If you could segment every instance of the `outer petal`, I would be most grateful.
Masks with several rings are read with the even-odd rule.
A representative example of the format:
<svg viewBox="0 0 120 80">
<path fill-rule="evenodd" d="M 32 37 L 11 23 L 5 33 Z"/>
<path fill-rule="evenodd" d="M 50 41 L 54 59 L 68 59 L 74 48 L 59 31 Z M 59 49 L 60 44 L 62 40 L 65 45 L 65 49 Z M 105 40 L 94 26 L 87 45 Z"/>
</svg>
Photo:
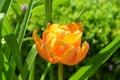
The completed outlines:
<svg viewBox="0 0 120 80">
<path fill-rule="evenodd" d="M 84 59 L 89 49 L 89 45 L 86 41 L 82 44 L 82 48 L 80 48 L 77 50 L 76 57 L 75 61 L 71 64 L 73 65 L 76 64 Z"/>
<path fill-rule="evenodd" d="M 72 64 L 75 60 L 76 58 L 76 54 L 75 54 L 77 50 L 73 48 L 69 49 L 68 49 L 64 55 L 62 57 L 63 62 L 61 63 L 68 65 L 72 65 Z M 72 60 L 72 63 L 71 62 Z"/>
<path fill-rule="evenodd" d="M 74 33 L 75 31 L 79 29 L 77 25 L 73 24 L 67 24 L 68 27 L 71 32 Z"/>
<path fill-rule="evenodd" d="M 89 48 L 89 44 L 85 41 L 82 45 L 82 49 L 80 48 L 79 48 L 74 52 L 72 54 L 68 54 L 68 56 L 71 55 L 73 56 L 70 56 L 70 59 L 65 58 L 67 59 L 65 60 L 69 60 L 65 63 L 64 64 L 70 65 L 74 65 L 83 60 L 87 53 Z"/>
<path fill-rule="evenodd" d="M 42 52 L 41 48 L 42 44 L 42 40 L 40 38 L 37 34 L 37 30 L 34 30 L 32 36 L 35 42 L 37 51 L 38 51 L 39 55 L 43 57 L 44 55 Z"/>
<path fill-rule="evenodd" d="M 77 25 L 79 30 L 82 32 L 82 30 L 83 24 L 80 22 L 76 22 L 75 24 Z"/>
<path fill-rule="evenodd" d="M 51 48 L 49 44 L 44 44 L 42 48 L 42 51 L 44 55 L 43 58 L 48 61 L 54 64 L 55 63 L 57 62 L 54 60 L 55 55 L 56 56 L 51 50 Z"/>
<path fill-rule="evenodd" d="M 48 31 L 44 31 L 42 35 L 42 43 L 45 43 L 47 41 L 47 37 L 49 33 Z"/>
<path fill-rule="evenodd" d="M 36 40 L 37 30 L 36 28 L 33 32 L 32 36 L 35 42 Z"/>
</svg>

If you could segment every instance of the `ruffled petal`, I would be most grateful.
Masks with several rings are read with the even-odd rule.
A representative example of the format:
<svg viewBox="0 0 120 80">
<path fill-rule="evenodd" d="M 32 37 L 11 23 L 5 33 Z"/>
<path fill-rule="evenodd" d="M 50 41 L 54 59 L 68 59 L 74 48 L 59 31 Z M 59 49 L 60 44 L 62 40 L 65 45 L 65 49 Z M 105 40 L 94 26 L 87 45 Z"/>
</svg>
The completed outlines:
<svg viewBox="0 0 120 80">
<path fill-rule="evenodd" d="M 68 45 L 60 41 L 55 41 L 53 45 L 52 50 L 58 57 L 61 57 L 65 52 L 68 47 Z"/>
<path fill-rule="evenodd" d="M 65 35 L 65 31 L 62 29 L 57 29 L 56 32 L 56 38 L 57 40 L 61 40 Z"/>
<path fill-rule="evenodd" d="M 43 32 L 42 37 L 42 43 L 45 43 L 47 41 L 47 37 L 49 33 L 47 30 Z"/>
<path fill-rule="evenodd" d="M 87 53 L 89 49 L 89 45 L 86 41 L 82 44 L 82 48 L 79 47 L 75 53 L 74 51 L 73 58 L 72 56 L 68 63 L 67 65 L 74 65 L 78 63 L 83 60 Z"/>
<path fill-rule="evenodd" d="M 49 32 L 54 34 L 55 32 L 56 34 L 56 30 L 59 29 L 59 24 L 51 24 L 49 28 L 48 29 Z"/>
<path fill-rule="evenodd" d="M 73 33 L 77 30 L 78 30 L 78 26 L 74 24 L 67 24 L 67 25 L 69 29 L 69 32 L 70 30 L 72 34 Z"/>
<path fill-rule="evenodd" d="M 80 22 L 76 22 L 75 24 L 77 25 L 79 30 L 82 32 L 82 30 L 83 24 Z"/>
<path fill-rule="evenodd" d="M 85 57 L 89 49 L 89 45 L 86 41 L 82 44 L 82 48 L 80 48 L 78 49 L 76 54 L 77 56 L 76 55 L 76 59 L 75 63 L 72 64 L 75 64 L 83 60 Z"/>
<path fill-rule="evenodd" d="M 61 63 L 68 65 L 72 65 L 72 64 L 75 60 L 76 57 L 75 52 L 76 54 L 76 49 L 73 48 L 69 50 L 62 56 L 62 60 L 63 62 Z"/>
<path fill-rule="evenodd" d="M 69 45 L 73 45 L 75 47 L 79 47 L 81 43 L 81 41 L 82 33 L 78 31 L 79 32 L 77 32 L 73 34 L 74 33 L 69 33 L 64 36 L 62 40 L 64 43 L 68 43 Z"/>
<path fill-rule="evenodd" d="M 37 34 L 37 30 L 35 29 L 33 32 L 32 36 L 35 42 L 36 46 L 36 48 L 38 52 L 41 57 L 45 57 L 43 53 L 41 48 L 42 44 L 42 40 L 41 39 Z"/>
<path fill-rule="evenodd" d="M 36 28 L 33 32 L 32 37 L 34 40 L 35 41 L 36 41 L 36 37 L 38 30 Z"/>
<path fill-rule="evenodd" d="M 48 61 L 52 63 L 56 63 L 54 60 L 55 55 L 56 56 L 51 50 L 51 48 L 49 44 L 44 44 L 42 48 L 42 51 L 44 55 L 43 57 Z"/>
</svg>

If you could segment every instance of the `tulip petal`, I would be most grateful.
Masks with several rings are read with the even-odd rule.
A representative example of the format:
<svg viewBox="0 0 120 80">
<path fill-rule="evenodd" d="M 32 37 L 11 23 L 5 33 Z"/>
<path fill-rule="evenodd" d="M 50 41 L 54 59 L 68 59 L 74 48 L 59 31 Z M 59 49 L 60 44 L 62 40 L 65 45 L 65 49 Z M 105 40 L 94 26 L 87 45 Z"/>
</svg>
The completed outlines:
<svg viewBox="0 0 120 80">
<path fill-rule="evenodd" d="M 82 49 L 80 48 L 76 49 L 78 50 L 76 51 L 71 59 L 71 61 L 70 59 L 67 65 L 74 65 L 83 60 L 87 53 L 89 49 L 89 44 L 85 41 L 82 45 Z"/>
<path fill-rule="evenodd" d="M 44 31 L 42 35 L 42 43 L 45 43 L 47 41 L 47 37 L 49 33 L 48 31 Z"/>
<path fill-rule="evenodd" d="M 43 57 L 48 61 L 52 63 L 57 63 L 54 61 L 54 57 L 57 55 L 55 54 L 51 51 L 51 48 L 49 44 L 44 44 L 42 48 L 42 51 L 44 55 Z"/>
<path fill-rule="evenodd" d="M 40 56 L 43 57 L 44 56 L 41 49 L 42 44 L 42 40 L 41 39 L 37 34 L 37 30 L 35 29 L 33 32 L 32 36 L 35 42 L 36 46 L 36 48 Z"/>
<path fill-rule="evenodd" d="M 78 31 L 78 26 L 74 24 L 67 24 L 68 27 L 71 32 L 74 33 L 77 29 Z"/>
<path fill-rule="evenodd" d="M 89 49 L 89 45 L 86 41 L 82 44 L 82 48 L 79 48 L 76 54 L 77 55 L 75 63 L 72 64 L 75 64 L 83 60 L 85 57 Z"/>
<path fill-rule="evenodd" d="M 36 36 L 38 31 L 37 30 L 36 28 L 33 32 L 32 36 L 34 40 L 35 42 L 36 40 Z"/>
<path fill-rule="evenodd" d="M 63 64 L 69 65 L 73 65 L 71 64 L 75 61 L 76 57 L 76 54 L 75 54 L 77 50 L 73 48 L 70 49 L 69 48 L 63 56 L 62 55 Z"/>
<path fill-rule="evenodd" d="M 56 33 L 56 30 L 59 29 L 59 24 L 51 24 L 48 30 L 49 30 L 50 33 Z"/>
<path fill-rule="evenodd" d="M 67 25 L 59 25 L 59 28 L 64 30 L 65 31 L 69 31 L 69 29 Z"/>
<path fill-rule="evenodd" d="M 82 33 L 79 32 L 74 34 L 73 33 L 69 33 L 64 36 L 62 40 L 64 43 L 68 43 L 69 45 L 73 45 L 75 47 L 79 47 L 81 43 L 81 41 Z"/>
<path fill-rule="evenodd" d="M 55 39 L 56 39 L 56 35 L 52 33 L 49 33 L 46 38 L 46 42 L 45 43 L 51 44 L 54 38 Z"/>
<path fill-rule="evenodd" d="M 65 35 L 65 31 L 62 29 L 57 29 L 56 32 L 56 38 L 57 40 L 61 40 Z"/>
<path fill-rule="evenodd" d="M 55 41 L 52 48 L 52 51 L 56 53 L 55 54 L 59 57 L 61 57 L 64 53 L 68 47 L 68 45 L 60 41 Z"/>
<path fill-rule="evenodd" d="M 80 22 L 76 22 L 75 24 L 77 25 L 79 30 L 82 32 L 82 28 L 83 24 Z"/>
</svg>

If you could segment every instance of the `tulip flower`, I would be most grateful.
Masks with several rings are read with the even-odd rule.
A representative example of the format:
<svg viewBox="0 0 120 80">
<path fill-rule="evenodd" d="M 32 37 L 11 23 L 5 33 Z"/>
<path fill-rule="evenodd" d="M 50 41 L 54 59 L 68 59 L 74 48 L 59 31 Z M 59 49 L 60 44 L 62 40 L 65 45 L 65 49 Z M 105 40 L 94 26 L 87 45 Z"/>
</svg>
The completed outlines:
<svg viewBox="0 0 120 80">
<path fill-rule="evenodd" d="M 48 24 L 47 28 L 46 29 L 43 33 L 41 38 L 37 35 L 37 31 L 36 28 L 33 32 L 33 35 L 32 36 L 35 42 L 36 46 L 36 48 L 38 52 L 41 57 L 49 62 L 53 63 L 51 64 L 59 63 L 67 65 L 74 65 L 78 63 L 84 59 L 89 49 L 89 45 L 85 40 L 82 44 L 81 42 L 82 36 L 82 23 L 80 22 L 78 22 L 76 23 L 62 25 L 58 24 Z"/>
</svg>

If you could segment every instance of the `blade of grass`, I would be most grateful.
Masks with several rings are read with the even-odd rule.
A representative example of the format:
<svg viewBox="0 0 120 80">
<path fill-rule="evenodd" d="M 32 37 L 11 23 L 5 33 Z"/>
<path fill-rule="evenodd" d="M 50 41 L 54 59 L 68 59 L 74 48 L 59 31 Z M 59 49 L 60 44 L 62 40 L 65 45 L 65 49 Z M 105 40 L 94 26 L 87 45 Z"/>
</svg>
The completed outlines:
<svg viewBox="0 0 120 80">
<path fill-rule="evenodd" d="M 49 69 L 49 74 L 50 80 L 55 80 L 55 77 L 53 69 L 53 65 L 51 65 Z"/>
<path fill-rule="evenodd" d="M 2 41 L 1 43 L 2 39 L 1 41 L 2 37 L 1 33 L 2 31 L 2 23 L 4 16 L 5 15 L 0 13 L 0 65 L 1 63 L 0 70 L 0 80 L 2 80 L 2 76 L 3 64 L 3 60 L 2 47 Z"/>
<path fill-rule="evenodd" d="M 17 37 L 20 30 L 20 27 L 22 23 L 22 19 L 24 14 L 23 13 L 17 1 L 13 1 L 11 6 L 12 6 L 13 9 L 16 15 L 17 23 L 17 25 L 16 25 L 14 33 L 16 36 Z"/>
<path fill-rule="evenodd" d="M 8 11 L 11 3 L 13 1 L 11 0 L 2 0 L 0 3 L 0 13 L 5 13 L 6 15 Z"/>
<path fill-rule="evenodd" d="M 27 25 L 30 18 L 31 12 L 33 5 L 33 0 L 30 0 L 27 10 L 27 11 L 24 18 L 20 28 L 20 31 L 18 37 L 18 42 L 20 49 L 21 47 L 23 38 L 25 34 L 26 28 Z"/>
<path fill-rule="evenodd" d="M 16 75 L 15 72 L 16 64 L 14 59 L 13 58 L 12 56 L 9 63 L 11 64 L 9 64 L 9 68 L 7 72 L 5 73 L 6 77 L 6 80 L 17 80 L 16 76 L 14 75 Z"/>
<path fill-rule="evenodd" d="M 18 1 L 13 1 L 11 5 L 14 11 L 17 16 L 21 16 L 22 14 L 22 12 L 18 3 L 16 2 Z"/>
<path fill-rule="evenodd" d="M 19 70 L 20 72 L 22 69 L 22 62 L 20 53 L 18 44 L 16 39 L 14 35 L 15 34 L 10 34 L 5 36 L 5 40 L 7 44 L 8 45 L 11 52 L 15 61 L 15 63 L 16 63 Z"/>
<path fill-rule="evenodd" d="M 28 80 L 34 80 L 34 74 L 35 64 L 35 60 L 34 60 L 31 67 L 29 76 Z"/>
<path fill-rule="evenodd" d="M 5 16 L 2 23 L 3 28 L 2 26 L 2 36 L 4 36 L 8 34 L 13 33 L 12 27 L 9 22 L 7 18 Z"/>
<path fill-rule="evenodd" d="M 51 63 L 48 63 L 46 68 L 43 73 L 40 79 L 41 80 L 45 80 L 46 75 L 51 65 Z"/>
<path fill-rule="evenodd" d="M 28 21 L 28 18 L 29 18 L 30 14 L 29 12 L 30 12 L 31 9 L 31 5 L 33 0 L 31 0 L 28 7 L 28 11 L 27 11 L 24 19 L 22 24 L 21 27 L 26 27 L 27 23 L 24 22 Z M 9 72 L 14 73 L 16 67 L 16 64 L 15 63 L 12 65 L 13 68 L 12 69 L 10 67 L 8 71 L 8 74 Z M 18 42 L 19 44 L 21 43 L 22 44 L 22 41 L 21 41 L 22 39 L 18 38 L 19 41 Z M 22 36 L 21 38 L 23 38 L 24 34 L 22 33 L 21 37 Z M 21 72 L 22 77 L 24 77 L 24 75 L 22 75 L 22 72 Z M 24 30 L 23 32 L 26 31 L 22 28 L 22 30 Z M 7 78 L 12 80 L 12 78 Z M 21 46 L 19 45 L 19 49 Z M 12 62 L 9 63 L 12 64 Z M 22 70 L 21 70 L 22 71 Z M 11 76 L 10 76 L 11 77 Z M 23 80 L 24 80 L 24 79 Z"/>
<path fill-rule="evenodd" d="M 26 80 L 29 70 L 30 71 L 36 57 L 37 53 L 35 45 L 33 45 L 29 53 L 29 54 L 26 59 L 24 66 L 22 70 L 22 76 L 23 80 Z"/>
<path fill-rule="evenodd" d="M 3 21 L 2 21 L 2 24 L 0 28 L 2 28 L 2 36 L 8 35 L 6 35 L 12 33 L 12 28 L 11 28 L 11 25 L 9 23 L 6 17 L 4 17 Z M 4 68 L 5 78 L 6 78 L 6 80 L 8 80 L 9 79 L 10 80 L 12 78 L 12 80 L 17 80 L 15 74 L 14 74 L 14 70 L 13 73 L 10 70 L 13 70 L 11 69 L 11 65 L 9 65 L 9 69 L 6 71 L 7 68 L 5 64 L 3 68 Z M 8 49 L 9 47 L 6 45 L 6 43 L 5 44 L 3 44 L 3 50 L 6 57 L 9 60 L 10 57 L 10 52 L 9 52 L 9 49 Z M 14 77 L 12 78 L 12 74 L 14 74 Z M 0 59 L 2 59 L 2 60 L 0 60 L 1 62 L 4 59 L 0 58 Z M 0 50 L 2 50 L 1 48 Z M 2 70 L 0 70 L 1 72 Z M 2 80 L 1 78 L 0 80 Z M 2 53 L 0 52 L 2 54 Z M 2 56 L 1 57 L 2 57 Z M 7 65 L 8 66 L 8 65 Z M 1 66 L 2 67 L 2 66 Z"/>
<path fill-rule="evenodd" d="M 79 16 L 77 17 L 75 21 L 78 22 L 81 16 L 84 12 L 86 10 L 87 0 L 86 0 L 83 7 L 80 12 Z"/>
<path fill-rule="evenodd" d="M 120 46 L 120 36 L 119 36 L 116 38 L 109 44 L 104 48 L 96 55 L 90 58 L 90 60 L 88 60 L 87 64 L 79 69 L 78 71 L 69 78 L 69 80 L 85 80 L 87 78 L 91 77 L 95 72 L 102 64 L 106 62 L 106 59 L 107 61 L 112 54 L 113 56 L 113 54 Z"/>
<path fill-rule="evenodd" d="M 12 6 L 13 9 L 16 15 L 17 21 L 17 23 L 14 33 L 16 36 L 17 37 L 19 32 L 22 21 L 21 17 L 22 15 L 22 10 L 20 8 L 19 3 L 18 5 L 17 1 L 13 1 L 11 6 Z"/>
</svg>

